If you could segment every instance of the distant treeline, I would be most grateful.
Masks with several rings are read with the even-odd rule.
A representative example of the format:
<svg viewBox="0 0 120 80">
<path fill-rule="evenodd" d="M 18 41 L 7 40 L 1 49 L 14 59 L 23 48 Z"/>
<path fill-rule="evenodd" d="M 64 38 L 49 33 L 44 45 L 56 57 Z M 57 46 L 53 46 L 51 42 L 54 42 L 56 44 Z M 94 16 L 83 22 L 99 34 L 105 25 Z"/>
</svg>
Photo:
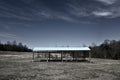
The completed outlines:
<svg viewBox="0 0 120 80">
<path fill-rule="evenodd" d="M 100 58 L 111 59 L 120 59 L 120 41 L 112 40 L 105 40 L 101 45 L 97 46 L 94 44 L 95 45 L 91 46 L 91 49 L 92 57 L 96 58 Z"/>
<path fill-rule="evenodd" d="M 32 50 L 27 47 L 27 46 L 22 44 L 21 42 L 17 43 L 16 41 L 10 42 L 11 41 L 7 41 L 7 43 L 4 43 L 4 44 L 0 42 L 0 51 L 12 51 L 25 52 L 31 52 Z"/>
</svg>

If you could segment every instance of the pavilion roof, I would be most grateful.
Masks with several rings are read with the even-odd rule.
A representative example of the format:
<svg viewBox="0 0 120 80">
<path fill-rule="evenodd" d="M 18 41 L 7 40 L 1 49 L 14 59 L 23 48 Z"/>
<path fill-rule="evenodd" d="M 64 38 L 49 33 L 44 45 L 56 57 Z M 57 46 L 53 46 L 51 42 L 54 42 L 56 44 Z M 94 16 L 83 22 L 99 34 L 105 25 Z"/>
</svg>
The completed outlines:
<svg viewBox="0 0 120 80">
<path fill-rule="evenodd" d="M 90 51 L 90 48 L 88 47 L 36 47 L 32 50 L 35 51 Z"/>
</svg>

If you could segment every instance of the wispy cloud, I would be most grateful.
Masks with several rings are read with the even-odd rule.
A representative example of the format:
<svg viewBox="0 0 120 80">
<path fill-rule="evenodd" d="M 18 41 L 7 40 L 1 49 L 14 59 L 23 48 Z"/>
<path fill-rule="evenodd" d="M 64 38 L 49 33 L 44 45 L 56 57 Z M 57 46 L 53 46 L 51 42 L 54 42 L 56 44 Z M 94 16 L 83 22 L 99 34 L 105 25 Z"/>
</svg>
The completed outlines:
<svg viewBox="0 0 120 80">
<path fill-rule="evenodd" d="M 120 17 L 120 6 L 116 6 L 118 7 L 113 7 L 109 10 L 114 14 L 109 17 L 111 18 L 116 18 Z"/>
<path fill-rule="evenodd" d="M 64 15 L 60 15 L 55 17 L 58 18 L 58 19 L 70 22 L 76 22 L 78 21 L 69 16 Z"/>
<path fill-rule="evenodd" d="M 40 6 L 42 5 L 37 6 L 39 5 L 32 5 L 34 4 L 31 5 L 30 3 L 35 0 L 29 0 L 31 1 L 28 0 L 26 1 L 22 1 L 25 3 L 26 3 L 28 4 L 24 6 L 27 8 L 24 9 L 19 7 L 15 7 L 15 6 L 3 3 L 4 4 L 6 5 L 0 5 L 1 10 L 0 17 L 4 18 L 5 20 L 5 18 L 8 19 L 12 19 L 13 21 L 13 19 L 25 21 L 37 21 L 35 20 L 39 21 L 38 20 L 40 21 L 46 19 L 59 19 L 69 21 L 71 21 L 69 17 L 64 15 L 65 14 L 60 15 L 62 14 L 60 13 L 48 8 L 49 7 L 44 7 L 44 6 L 43 4 L 41 8 Z"/>
<path fill-rule="evenodd" d="M 69 8 L 68 11 L 72 16 L 79 18 L 84 17 L 89 17 L 87 18 L 91 17 L 94 18 L 92 17 L 96 18 L 100 19 L 98 18 L 103 17 L 107 19 L 112 18 L 110 19 L 115 18 L 116 18 L 120 17 L 120 8 L 119 4 L 120 6 L 120 1 L 116 0 L 96 0 L 94 1 L 100 2 L 106 4 L 105 6 L 93 5 L 95 4 L 88 4 L 89 7 L 84 6 L 86 7 L 80 5 L 80 3 L 76 2 L 78 3 L 74 3 L 78 0 L 76 0 L 71 3 L 69 3 L 67 4 Z M 92 3 L 92 1 L 90 2 Z"/>
<path fill-rule="evenodd" d="M 108 11 L 104 12 L 94 11 L 93 14 L 94 15 L 98 17 L 105 17 L 112 16 L 114 14 L 111 12 L 106 12 Z"/>
<path fill-rule="evenodd" d="M 33 19 L 32 18 L 28 16 L 22 15 L 18 13 L 16 13 L 9 11 L 1 11 L 0 16 L 0 17 L 4 18 L 13 19 L 21 20 L 25 20 L 29 21 Z M 3 7 L 2 9 L 4 9 Z"/>
<path fill-rule="evenodd" d="M 95 0 L 109 5 L 110 5 L 115 3 L 117 0 Z"/>
<path fill-rule="evenodd" d="M 77 4 L 68 4 L 69 9 L 68 12 L 73 15 L 77 17 L 84 17 L 89 16 L 91 15 L 87 12 L 88 10 L 88 9 L 80 6 Z"/>
<path fill-rule="evenodd" d="M 119 0 L 93 0 L 99 2 L 106 4 L 113 4 L 106 7 L 103 7 L 92 4 L 92 0 L 91 0 L 91 4 L 90 4 L 86 5 L 86 4 L 84 1 L 82 4 L 81 4 L 79 0 L 73 0 L 75 1 L 71 0 L 67 2 L 69 3 L 64 3 L 67 5 L 65 6 L 60 6 L 65 10 L 67 10 L 62 12 L 61 11 L 50 8 L 44 4 L 43 5 L 41 0 L 41 2 L 36 2 L 40 0 L 20 0 L 20 1 L 23 6 L 24 7 L 19 6 L 15 6 L 8 3 L 3 3 L 0 5 L 0 18 L 1 16 L 0 20 L 2 23 L 3 19 L 3 18 L 7 20 L 11 21 L 12 24 L 12 19 L 15 24 L 16 24 L 17 20 L 19 22 L 25 23 L 23 22 L 32 22 L 46 20 L 54 20 L 59 19 L 57 20 L 62 20 L 70 22 L 80 22 L 81 17 L 84 18 L 94 17 L 97 18 L 103 17 L 108 18 L 113 18 L 120 17 L 120 10 L 119 5 L 117 5 L 113 7 L 114 3 L 115 3 Z M 82 5 L 85 5 L 87 6 L 80 6 Z M 2 1 L 4 2 L 4 0 Z M 99 9 L 100 7 L 100 11 Z"/>
<path fill-rule="evenodd" d="M 111 6 L 108 8 L 99 8 L 99 9 L 92 12 L 92 15 L 98 17 L 103 17 L 108 19 L 111 18 L 111 19 L 114 18 L 119 18 L 120 16 L 120 6 L 116 5 L 115 6 Z"/>
<path fill-rule="evenodd" d="M 34 1 L 36 0 L 20 0 L 22 1 L 29 4 L 33 2 Z"/>
<path fill-rule="evenodd" d="M 34 5 L 34 3 L 32 5 L 31 2 L 36 2 L 34 1 L 36 0 L 26 0 L 28 1 L 20 0 L 24 3 L 28 5 L 23 5 L 25 6 L 24 10 L 23 8 L 18 6 L 16 7 L 13 5 L 6 4 L 4 5 L 0 5 L 0 8 L 2 8 L 0 15 L 0 17 L 3 17 L 7 19 L 15 19 L 17 21 L 21 20 L 22 21 L 39 21 L 44 20 L 48 19 L 46 20 L 52 20 L 50 19 L 55 20 L 53 19 L 63 20 L 69 22 L 75 22 L 79 21 L 74 17 L 87 16 L 90 15 L 85 12 L 86 10 L 85 11 L 78 9 L 80 8 L 73 5 L 68 5 L 70 6 L 66 9 L 66 11 L 69 7 L 73 8 L 71 10 L 67 12 L 67 10 L 66 13 L 64 12 L 59 11 L 51 9 L 51 8 L 45 6 L 44 4 L 40 3 L 42 5 Z M 2 19 L 1 21 L 3 21 Z M 67 6 L 67 3 L 66 4 Z M 64 6 L 63 7 L 64 9 Z"/>
<path fill-rule="evenodd" d="M 0 33 L 0 37 L 3 38 L 16 38 L 18 37 L 14 34 L 8 33 Z"/>
</svg>

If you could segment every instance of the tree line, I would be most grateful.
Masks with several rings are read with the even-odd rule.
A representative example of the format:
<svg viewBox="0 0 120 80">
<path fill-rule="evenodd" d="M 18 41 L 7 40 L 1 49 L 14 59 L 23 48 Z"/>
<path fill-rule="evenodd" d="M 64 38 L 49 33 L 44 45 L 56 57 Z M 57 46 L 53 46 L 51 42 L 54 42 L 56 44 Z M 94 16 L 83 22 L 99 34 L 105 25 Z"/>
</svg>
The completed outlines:
<svg viewBox="0 0 120 80">
<path fill-rule="evenodd" d="M 95 45 L 95 44 L 89 48 L 91 48 L 91 53 L 93 58 L 98 58 L 111 59 L 120 59 L 120 39 L 119 41 L 113 40 L 104 40 L 104 42 L 98 46 Z"/>
<path fill-rule="evenodd" d="M 18 43 L 15 41 L 12 42 L 8 41 L 5 43 L 1 43 L 0 41 L 0 51 L 12 51 L 25 52 L 31 52 L 32 50 L 27 47 L 27 46 L 22 44 L 21 42 Z"/>
<path fill-rule="evenodd" d="M 97 44 L 92 44 L 94 45 L 90 46 L 91 50 L 91 54 L 93 55 L 90 55 L 94 58 L 98 58 L 111 59 L 120 59 L 120 39 L 119 41 L 113 40 L 104 40 L 104 42 L 98 46 L 95 45 Z M 5 43 L 1 43 L 0 41 L 0 51 L 11 51 L 26 52 L 31 52 L 32 50 L 33 49 L 29 49 L 26 45 L 24 45 L 20 42 L 18 43 L 15 41 L 12 42 L 8 41 Z"/>
</svg>

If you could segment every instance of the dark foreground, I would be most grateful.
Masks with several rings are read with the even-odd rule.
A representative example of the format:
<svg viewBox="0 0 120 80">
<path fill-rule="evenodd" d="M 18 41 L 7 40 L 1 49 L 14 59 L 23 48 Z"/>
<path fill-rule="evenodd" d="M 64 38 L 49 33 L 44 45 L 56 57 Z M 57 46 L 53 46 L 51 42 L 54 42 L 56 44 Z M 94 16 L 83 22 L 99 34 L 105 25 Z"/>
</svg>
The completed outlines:
<svg viewBox="0 0 120 80">
<path fill-rule="evenodd" d="M 120 61 L 118 60 L 112 60 L 96 59 L 92 59 L 92 63 L 86 62 L 32 62 L 32 54 L 30 53 L 15 53 L 11 52 L 10 51 L 11 55 L 6 53 L 5 55 L 0 55 L 0 80 L 120 80 Z M 0 53 L 4 53 L 5 52 L 0 52 Z"/>
</svg>

